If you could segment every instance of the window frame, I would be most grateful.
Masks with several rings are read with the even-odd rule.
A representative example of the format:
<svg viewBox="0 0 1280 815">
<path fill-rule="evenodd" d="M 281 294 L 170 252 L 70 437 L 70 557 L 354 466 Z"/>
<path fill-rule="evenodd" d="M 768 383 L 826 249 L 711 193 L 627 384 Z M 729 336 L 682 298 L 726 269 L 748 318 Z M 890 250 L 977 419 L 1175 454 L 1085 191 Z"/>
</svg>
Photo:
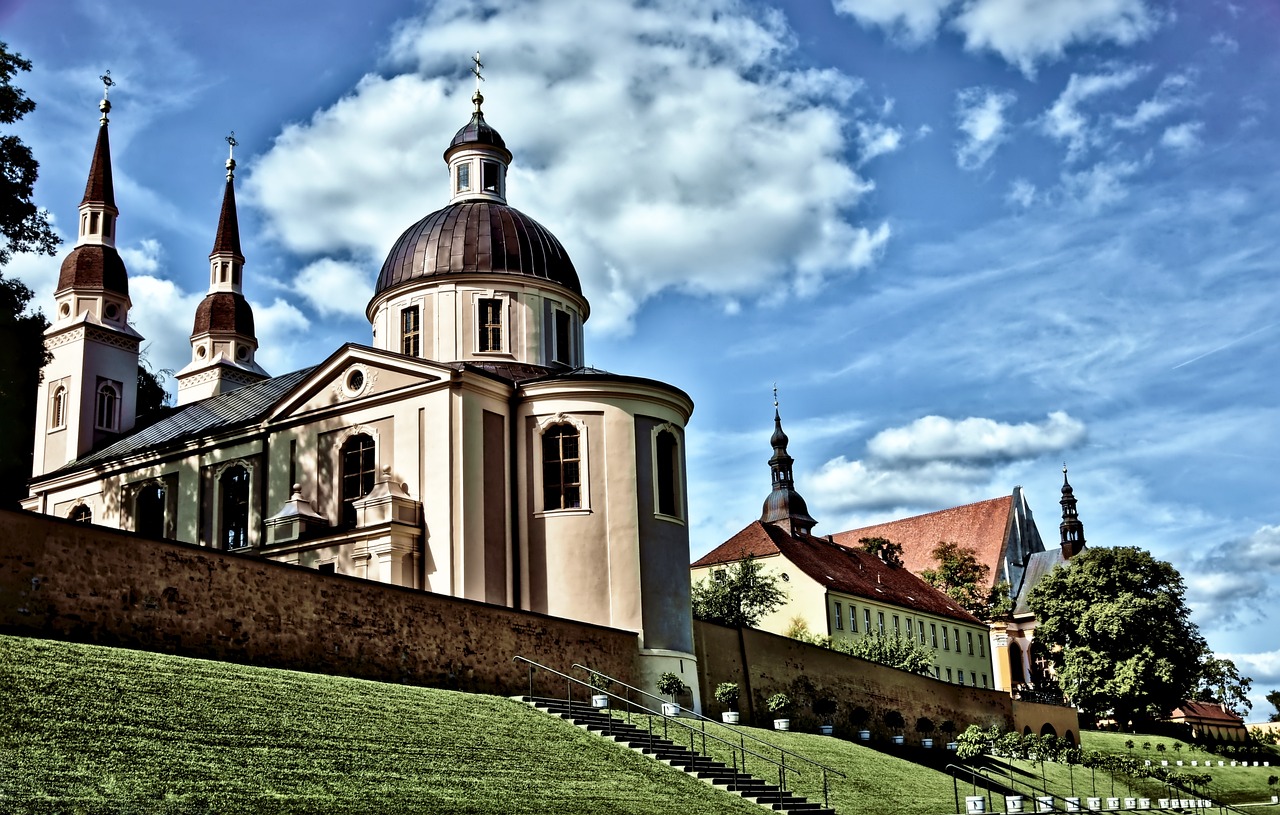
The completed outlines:
<svg viewBox="0 0 1280 815">
<path fill-rule="evenodd" d="M 94 417 L 95 429 L 110 432 L 118 432 L 120 415 L 120 404 L 122 399 L 123 389 L 121 384 L 113 380 L 99 379 L 95 394 L 95 404 Z M 104 415 L 107 420 L 104 424 Z"/>
<path fill-rule="evenodd" d="M 338 529 L 354 529 L 358 524 L 358 514 L 353 503 L 364 498 L 374 489 L 378 466 L 378 440 L 376 435 L 364 428 L 356 428 L 347 435 L 337 449 L 337 489 L 339 520 Z M 348 470 L 348 455 L 354 452 L 363 459 L 366 451 L 370 461 L 368 469 L 364 469 L 364 460 L 359 461 L 354 480 Z M 362 445 L 353 451 L 348 449 L 361 438 L 369 440 L 368 448 Z M 356 489 L 349 491 L 360 493 L 349 496 L 348 484 L 356 484 Z"/>
<path fill-rule="evenodd" d="M 589 435 L 587 424 L 573 415 L 557 413 L 538 418 L 535 428 L 533 450 L 535 460 L 533 464 L 533 491 L 532 502 L 538 508 L 533 512 L 534 517 L 586 514 L 591 513 Z M 579 506 L 548 509 L 545 498 L 545 434 L 558 425 L 570 425 L 578 432 Z"/>
<path fill-rule="evenodd" d="M 886 628 L 885 613 L 882 611 L 877 611 L 877 620 L 878 632 L 881 637 L 886 636 Z"/>
<path fill-rule="evenodd" d="M 73 523 L 88 524 L 93 524 L 93 515 L 92 508 L 87 504 L 82 501 L 78 501 L 71 509 L 68 513 L 67 519 Z"/>
<path fill-rule="evenodd" d="M 421 309 L 419 305 L 414 304 L 400 308 L 400 325 L 401 353 L 410 356 L 417 358 L 422 356 L 421 347 Z"/>
<path fill-rule="evenodd" d="M 551 362 L 574 367 L 574 334 L 573 313 L 555 306 L 552 310 L 552 329 L 549 333 L 551 338 Z"/>
<path fill-rule="evenodd" d="M 242 461 L 233 461 L 219 469 L 215 474 L 217 489 L 217 501 L 218 513 L 215 539 L 222 551 L 238 551 L 249 548 L 253 545 L 251 533 L 253 474 L 252 468 Z M 229 477 L 233 477 L 236 469 L 243 473 L 242 496 L 233 495 L 227 481 Z M 230 507 L 229 502 L 238 497 L 242 498 L 241 507 Z M 232 533 L 238 531 L 240 543 L 236 546 L 231 544 Z M 236 521 L 240 522 L 234 529 L 231 525 Z M 236 517 L 230 517 L 233 510 Z"/>
<path fill-rule="evenodd" d="M 654 427 L 651 432 L 651 450 L 653 505 L 653 511 L 656 518 L 671 522 L 683 523 L 685 519 L 682 436 L 671 422 L 665 422 Z M 673 512 L 665 512 L 662 499 L 663 493 L 661 476 L 665 473 L 670 479 L 670 494 Z M 671 440 L 670 458 L 665 462 L 660 453 L 660 444 L 663 434 L 668 434 Z"/>
<path fill-rule="evenodd" d="M 168 487 L 162 480 L 149 480 L 142 483 L 135 485 L 130 503 L 131 504 L 133 533 L 160 539 L 167 539 L 168 525 L 168 509 L 169 491 Z M 144 520 L 139 503 L 150 494 L 158 494 L 157 504 L 160 511 L 160 515 L 158 523 L 159 535 L 154 534 L 153 520 Z"/>
<path fill-rule="evenodd" d="M 455 164 L 455 193 L 468 192 L 472 190 L 470 176 L 471 164 L 470 160 L 464 160 Z"/>
<path fill-rule="evenodd" d="M 843 612 L 842 603 L 838 601 L 834 601 L 834 606 L 835 628 L 837 630 L 844 631 L 843 618 Z"/>
<path fill-rule="evenodd" d="M 491 293 L 478 293 L 473 299 L 473 307 L 474 329 L 473 334 L 475 354 L 510 354 L 509 322 L 510 312 L 510 296 L 492 291 Z M 487 322 L 486 304 L 490 302 L 496 303 L 499 322 L 495 325 Z M 495 330 L 498 342 L 498 348 L 484 347 L 494 337 L 490 332 Z"/>
<path fill-rule="evenodd" d="M 55 383 L 50 408 L 50 431 L 63 430 L 67 428 L 67 410 L 69 391 L 66 385 L 60 381 Z"/>
</svg>

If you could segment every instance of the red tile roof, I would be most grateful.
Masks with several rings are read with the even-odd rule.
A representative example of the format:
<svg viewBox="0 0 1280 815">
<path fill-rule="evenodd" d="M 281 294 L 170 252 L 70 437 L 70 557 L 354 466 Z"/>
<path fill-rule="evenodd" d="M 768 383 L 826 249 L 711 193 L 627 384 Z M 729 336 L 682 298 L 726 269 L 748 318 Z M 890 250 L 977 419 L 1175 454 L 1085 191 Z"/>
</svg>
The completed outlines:
<svg viewBox="0 0 1280 815">
<path fill-rule="evenodd" d="M 794 537 L 776 525 L 756 521 L 694 563 L 693 568 L 736 562 L 747 556 L 762 557 L 780 554 L 811 578 L 830 590 L 943 616 L 973 624 L 981 624 L 977 618 L 960 608 L 947 596 L 928 585 L 906 568 L 890 566 L 873 555 L 809 535 Z"/>
<path fill-rule="evenodd" d="M 1188 701 L 1173 710 L 1170 718 L 1214 722 L 1239 726 L 1243 726 L 1244 722 L 1240 717 L 1227 711 L 1218 704 L 1203 702 Z"/>
<path fill-rule="evenodd" d="M 979 562 L 989 566 L 992 585 L 1002 578 L 1000 562 L 1008 535 L 1013 496 L 1006 496 L 867 527 L 833 534 L 834 541 L 848 547 L 857 547 L 861 538 L 882 537 L 902 546 L 902 560 L 907 569 L 917 574 L 938 567 L 931 553 L 940 541 L 953 542 L 964 548 L 972 549 Z"/>
</svg>

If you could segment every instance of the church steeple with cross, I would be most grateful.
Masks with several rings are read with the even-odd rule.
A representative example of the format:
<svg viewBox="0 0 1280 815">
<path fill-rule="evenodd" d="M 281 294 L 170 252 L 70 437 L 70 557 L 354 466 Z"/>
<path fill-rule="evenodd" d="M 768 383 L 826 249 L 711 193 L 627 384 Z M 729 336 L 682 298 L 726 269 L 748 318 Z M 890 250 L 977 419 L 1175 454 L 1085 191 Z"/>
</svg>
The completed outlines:
<svg viewBox="0 0 1280 815">
<path fill-rule="evenodd" d="M 774 391 L 774 429 L 770 442 L 774 452 L 769 461 L 772 477 L 772 491 L 765 500 L 760 521 L 766 523 L 773 523 L 783 526 L 790 534 L 798 536 L 809 533 L 817 522 L 808 514 L 806 502 L 794 488 L 793 461 L 787 450 L 789 438 L 782 429 L 776 385 Z"/>
<path fill-rule="evenodd" d="M 472 58 L 471 73 L 475 76 L 476 88 L 472 96 L 474 108 L 470 121 L 457 132 L 443 156 L 450 169 L 451 203 L 462 201 L 492 201 L 506 204 L 506 175 L 512 156 L 500 134 L 486 122 L 482 108 L 484 98 L 479 86 L 485 79 L 481 71 L 484 67 L 478 51 Z"/>
</svg>

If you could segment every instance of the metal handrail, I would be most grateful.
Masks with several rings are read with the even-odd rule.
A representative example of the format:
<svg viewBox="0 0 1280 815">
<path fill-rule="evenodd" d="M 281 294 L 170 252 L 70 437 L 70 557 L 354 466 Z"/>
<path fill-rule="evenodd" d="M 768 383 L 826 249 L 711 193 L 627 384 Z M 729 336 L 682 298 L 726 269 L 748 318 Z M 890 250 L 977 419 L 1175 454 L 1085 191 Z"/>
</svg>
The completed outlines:
<svg viewBox="0 0 1280 815">
<path fill-rule="evenodd" d="M 748 734 L 742 730 L 735 730 L 741 739 L 748 738 L 771 749 L 776 750 L 785 757 L 789 755 L 823 770 L 823 798 L 824 806 L 828 805 L 829 791 L 828 772 L 847 779 L 847 775 L 840 771 L 822 764 L 797 753 L 782 748 L 756 736 Z M 661 697 L 630 685 L 582 664 L 576 663 L 571 666 L 599 676 L 664 704 L 669 704 Z M 695 711 L 689 710 L 673 702 L 679 710 L 689 713 L 698 720 L 725 727 L 724 723 L 718 722 Z M 746 749 L 742 744 L 739 749 Z"/>
<path fill-rule="evenodd" d="M 689 730 L 690 737 L 690 752 L 698 754 L 694 747 L 694 735 L 700 735 L 703 740 L 703 751 L 707 737 L 725 745 L 731 750 L 735 764 L 733 769 L 735 776 L 740 774 L 736 764 L 738 751 L 743 752 L 743 762 L 741 774 L 746 774 L 746 755 L 750 754 L 779 768 L 778 799 L 779 803 L 786 789 L 786 775 L 788 771 L 800 775 L 804 775 L 800 770 L 786 767 L 784 755 L 783 761 L 779 762 L 722 738 L 699 730 L 663 713 L 659 713 L 664 723 L 664 738 L 667 721 Z M 515 655 L 512 660 L 526 663 L 530 666 L 529 691 L 530 700 L 534 698 L 532 684 L 532 672 L 534 668 L 539 668 L 573 683 L 590 688 L 593 694 L 602 694 L 625 703 L 628 707 L 628 715 L 632 705 L 636 704 L 631 699 L 598 689 L 586 682 L 519 655 Z M 570 692 L 567 700 L 572 711 L 572 696 Z M 650 724 L 650 742 L 652 747 L 652 718 Z M 652 711 L 646 711 L 652 716 Z M 709 757 L 703 752 L 703 757 Z"/>
</svg>

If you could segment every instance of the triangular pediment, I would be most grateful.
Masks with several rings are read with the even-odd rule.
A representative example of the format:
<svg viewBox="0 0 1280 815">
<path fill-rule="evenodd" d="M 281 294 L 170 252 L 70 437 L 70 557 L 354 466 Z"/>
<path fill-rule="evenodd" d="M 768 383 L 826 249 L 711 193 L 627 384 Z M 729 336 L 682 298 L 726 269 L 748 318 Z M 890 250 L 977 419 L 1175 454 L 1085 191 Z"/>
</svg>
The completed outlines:
<svg viewBox="0 0 1280 815">
<path fill-rule="evenodd" d="M 310 374 L 280 400 L 267 418 L 268 423 L 293 417 L 338 409 L 384 398 L 392 394 L 403 394 L 449 380 L 455 372 L 453 368 L 435 362 L 409 357 L 355 344 L 346 344 L 313 369 Z"/>
</svg>

